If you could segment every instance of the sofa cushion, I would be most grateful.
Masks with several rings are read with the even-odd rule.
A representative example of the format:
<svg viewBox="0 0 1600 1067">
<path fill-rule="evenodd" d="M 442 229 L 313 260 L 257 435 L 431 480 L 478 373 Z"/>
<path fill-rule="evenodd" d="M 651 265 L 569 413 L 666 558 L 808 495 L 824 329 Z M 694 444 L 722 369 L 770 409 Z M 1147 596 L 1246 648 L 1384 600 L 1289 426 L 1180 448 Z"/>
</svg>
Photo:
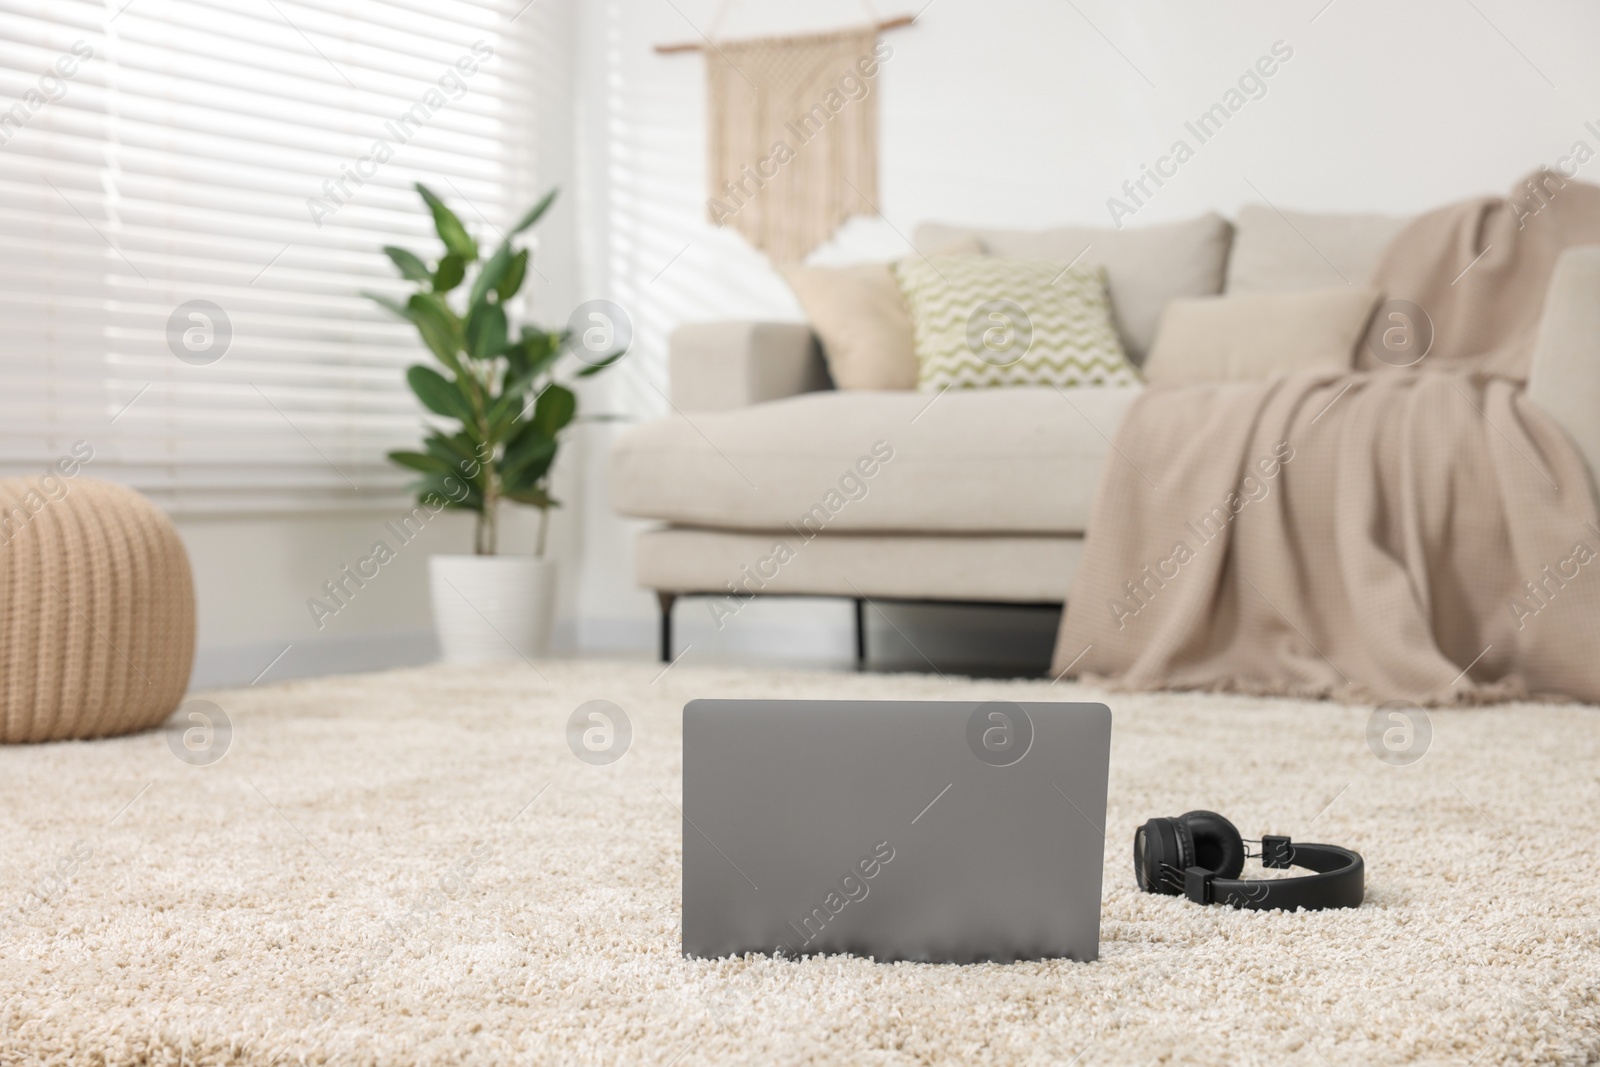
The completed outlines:
<svg viewBox="0 0 1600 1067">
<path fill-rule="evenodd" d="M 795 264 L 779 269 L 800 302 L 820 342 L 832 380 L 838 389 L 915 389 L 918 371 L 911 318 L 892 270 L 893 263 L 873 262 L 834 267 Z M 983 245 L 976 237 L 966 237 L 927 255 L 983 254 Z"/>
<path fill-rule="evenodd" d="M 1183 385 L 1214 381 L 1262 380 L 1285 373 L 1350 371 L 1357 344 L 1363 336 L 1381 293 L 1368 287 L 1338 286 L 1324 289 L 1281 293 L 1254 293 L 1174 300 L 1164 313 L 1157 338 L 1142 370 L 1149 386 Z"/>
<path fill-rule="evenodd" d="M 1070 227 L 1033 231 L 977 228 L 925 222 L 915 230 L 914 243 L 923 248 L 945 244 L 964 235 L 977 235 L 989 253 L 997 256 L 1099 264 L 1107 268 L 1109 292 L 1120 337 L 1131 360 L 1138 365 L 1152 344 L 1160 314 L 1168 301 L 1176 297 L 1213 295 L 1221 291 L 1231 232 L 1230 224 L 1218 214 L 1208 214 L 1183 222 L 1125 229 Z"/>
<path fill-rule="evenodd" d="M 1057 389 L 1045 387 L 947 391 L 936 395 L 895 392 L 820 392 L 723 412 L 677 414 L 629 429 L 615 442 L 610 459 L 611 503 L 624 515 L 723 529 L 983 533 L 1082 533 L 1112 435 L 1142 387 Z"/>
<path fill-rule="evenodd" d="M 975 255 L 902 259 L 893 268 L 913 321 L 919 390 L 1028 385 L 1079 387 L 1087 385 L 1129 386 L 1138 383 L 1137 373 L 1128 363 L 1112 322 L 1103 267 Z"/>
<path fill-rule="evenodd" d="M 1365 214 L 1316 214 L 1297 212 L 1280 212 L 1267 205 L 1245 205 L 1239 213 L 1227 269 L 1226 292 L 1235 293 L 1307 290 L 1348 284 L 1358 286 L 1367 284 L 1390 241 L 1412 220 L 1408 218 Z"/>
<path fill-rule="evenodd" d="M 829 377 L 812 329 L 806 323 L 786 322 L 723 321 L 690 323 L 672 332 L 669 344 L 669 372 L 671 404 L 678 410 L 699 411 L 732 409 L 830 387 Z"/>
<path fill-rule="evenodd" d="M 889 263 L 867 263 L 837 267 L 787 266 L 779 269 L 800 302 L 820 342 L 832 381 L 839 390 L 912 389 L 916 386 L 917 366 L 910 318 Z"/>
</svg>

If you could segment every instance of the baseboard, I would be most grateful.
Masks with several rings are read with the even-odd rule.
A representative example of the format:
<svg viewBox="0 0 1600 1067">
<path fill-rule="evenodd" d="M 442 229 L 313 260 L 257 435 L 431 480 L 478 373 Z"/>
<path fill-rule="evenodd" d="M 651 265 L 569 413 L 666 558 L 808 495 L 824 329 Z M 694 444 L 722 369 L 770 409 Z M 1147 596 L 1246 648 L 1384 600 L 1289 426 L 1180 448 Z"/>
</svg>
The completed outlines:
<svg viewBox="0 0 1600 1067">
<path fill-rule="evenodd" d="M 853 657 L 853 625 L 849 601 L 772 601 L 754 605 L 719 628 L 699 597 L 682 599 L 674 611 L 674 645 L 677 652 L 692 647 L 704 653 L 712 651 L 729 656 L 833 663 Z M 583 618 L 570 632 L 570 646 L 588 652 L 636 653 L 642 650 L 654 653 L 659 641 L 659 623 L 655 618 Z"/>
<path fill-rule="evenodd" d="M 356 673 L 427 664 L 437 659 L 440 651 L 432 630 L 301 639 L 294 642 L 254 642 L 231 645 L 203 646 L 198 650 L 190 682 L 191 689 L 223 688 L 336 674 Z"/>
<path fill-rule="evenodd" d="M 913 669 L 1022 668 L 1045 670 L 1061 612 L 1054 607 L 899 603 L 885 600 L 866 611 L 869 657 L 875 665 Z M 692 649 L 692 658 L 708 657 L 725 661 L 782 662 L 837 665 L 854 663 L 854 618 L 849 599 L 759 598 L 745 604 L 736 616 L 719 619 L 707 609 L 712 598 L 681 598 L 674 610 L 674 653 Z M 589 652 L 636 653 L 656 650 L 659 634 L 656 618 L 589 618 L 559 634 L 564 646 Z"/>
<path fill-rule="evenodd" d="M 931 661 L 942 667 L 975 664 L 1000 665 L 1047 661 L 1057 613 L 1033 608 L 953 608 L 886 604 L 868 611 L 869 647 L 873 663 L 921 669 Z M 758 599 L 719 627 L 702 598 L 685 598 L 674 611 L 674 651 L 695 650 L 691 658 L 725 662 L 795 663 L 837 666 L 854 662 L 853 613 L 849 600 Z M 251 684 L 424 665 L 439 659 L 438 642 L 431 630 L 201 647 L 190 681 L 193 689 L 247 686 Z M 590 617 L 557 621 L 551 648 L 555 654 L 581 653 L 654 655 L 658 640 L 657 620 L 637 617 Z"/>
</svg>

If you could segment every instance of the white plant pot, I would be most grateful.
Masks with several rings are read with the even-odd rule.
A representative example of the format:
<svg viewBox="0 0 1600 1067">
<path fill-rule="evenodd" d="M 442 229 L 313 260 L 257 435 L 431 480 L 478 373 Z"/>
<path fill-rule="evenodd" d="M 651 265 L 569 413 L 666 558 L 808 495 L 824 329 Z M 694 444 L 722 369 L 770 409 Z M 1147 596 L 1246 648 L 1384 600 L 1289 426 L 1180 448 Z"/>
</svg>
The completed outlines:
<svg viewBox="0 0 1600 1067">
<path fill-rule="evenodd" d="M 543 656 L 548 650 L 555 598 L 556 568 L 551 560 L 522 556 L 434 555 L 429 560 L 432 611 L 444 662 L 460 664 L 502 660 L 525 660 Z"/>
</svg>

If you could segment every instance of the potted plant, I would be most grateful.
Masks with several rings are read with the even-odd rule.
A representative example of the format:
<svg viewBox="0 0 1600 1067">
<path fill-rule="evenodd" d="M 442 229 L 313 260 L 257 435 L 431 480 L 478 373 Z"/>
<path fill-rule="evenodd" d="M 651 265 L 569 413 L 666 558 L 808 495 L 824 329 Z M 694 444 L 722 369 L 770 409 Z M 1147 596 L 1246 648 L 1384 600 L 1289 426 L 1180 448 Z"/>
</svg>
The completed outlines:
<svg viewBox="0 0 1600 1067">
<path fill-rule="evenodd" d="M 366 295 L 413 325 L 439 366 L 416 365 L 407 369 L 407 382 L 422 404 L 436 416 L 420 451 L 390 451 L 389 459 L 420 474 L 414 487 L 424 507 L 467 510 L 476 513 L 473 555 L 436 555 L 430 558 L 430 589 L 437 632 L 446 662 L 468 662 L 540 654 L 547 646 L 555 595 L 555 570 L 544 554 L 549 509 L 559 504 L 549 495 L 548 480 L 564 432 L 577 416 L 577 396 L 557 375 L 570 342 L 570 331 L 551 332 L 528 324 L 514 332 L 505 308 L 525 281 L 531 252 L 513 242 L 540 219 L 556 196 L 554 189 L 529 210 L 487 259 L 456 214 L 420 182 L 415 186 L 430 213 L 444 252 L 430 263 L 409 250 L 388 245 L 383 251 L 415 289 L 403 303 L 378 294 Z M 499 508 L 507 501 L 540 511 L 535 556 L 497 556 Z M 621 350 L 577 359 L 571 378 L 587 377 L 607 368 L 625 353 Z"/>
</svg>

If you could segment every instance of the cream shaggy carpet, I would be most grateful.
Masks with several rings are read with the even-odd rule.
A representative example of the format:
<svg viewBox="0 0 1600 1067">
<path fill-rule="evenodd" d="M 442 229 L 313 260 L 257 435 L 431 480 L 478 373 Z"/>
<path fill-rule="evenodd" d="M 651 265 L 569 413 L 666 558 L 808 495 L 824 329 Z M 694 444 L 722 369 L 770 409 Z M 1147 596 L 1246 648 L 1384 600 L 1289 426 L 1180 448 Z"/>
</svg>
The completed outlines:
<svg viewBox="0 0 1600 1067">
<path fill-rule="evenodd" d="M 0 1063 L 178 1064 L 885 1063 L 1585 1064 L 1600 1061 L 1600 711 L 1576 706 L 1435 711 L 1430 752 L 1410 767 L 1381 763 L 1366 743 L 1366 708 L 1174 694 L 1109 697 L 1115 718 L 1100 962 L 968 966 L 880 965 L 854 958 L 688 962 L 679 955 L 679 712 L 692 696 L 1098 699 L 1081 686 L 676 667 L 657 682 L 655 665 L 563 662 L 478 669 L 432 668 L 211 694 L 236 725 L 229 752 L 211 767 L 180 763 L 163 735 L 0 749 Z M 1137 893 L 1130 873 L 1131 833 L 1141 819 L 1205 806 L 1230 815 L 1249 837 L 1272 831 L 1354 846 L 1368 861 L 1368 904 L 1344 913 L 1245 913 Z M 632 748 L 619 763 L 591 767 L 568 750 L 564 724 L 578 703 L 612 699 L 632 716 Z"/>
</svg>

